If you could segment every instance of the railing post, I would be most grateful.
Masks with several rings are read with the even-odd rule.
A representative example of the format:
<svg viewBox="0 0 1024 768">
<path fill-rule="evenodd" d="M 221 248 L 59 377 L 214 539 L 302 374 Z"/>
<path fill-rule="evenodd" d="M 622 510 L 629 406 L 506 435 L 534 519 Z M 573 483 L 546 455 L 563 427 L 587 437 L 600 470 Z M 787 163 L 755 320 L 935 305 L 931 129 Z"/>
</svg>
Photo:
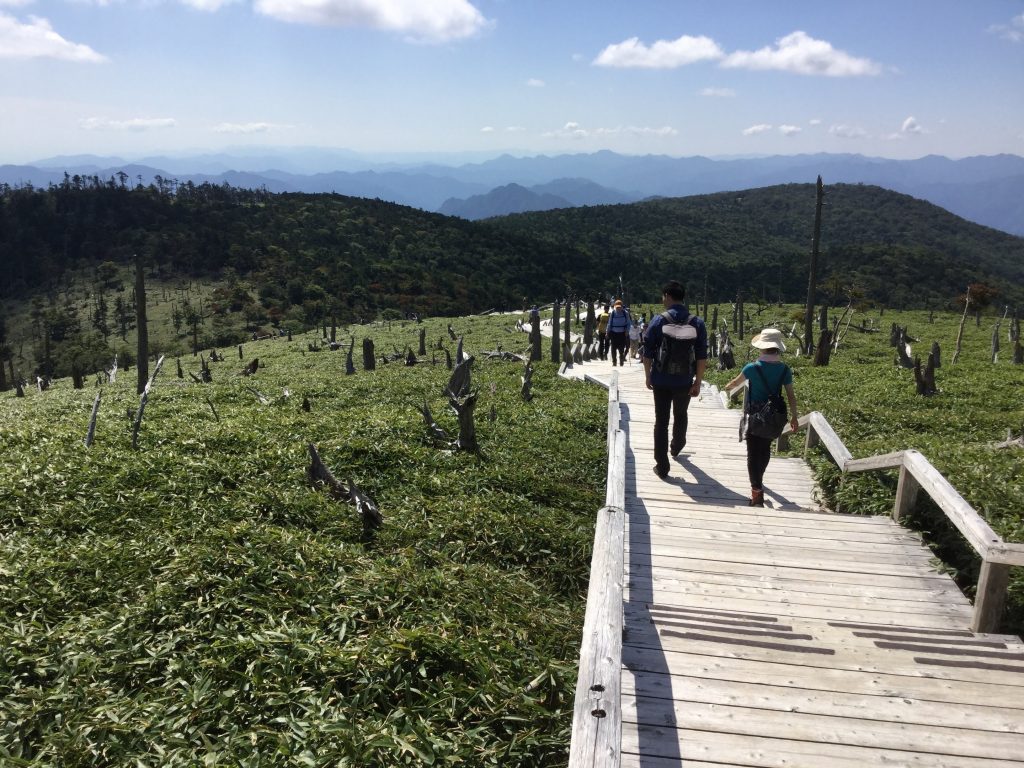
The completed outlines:
<svg viewBox="0 0 1024 768">
<path fill-rule="evenodd" d="M 900 468 L 896 496 L 892 513 L 893 521 L 900 522 L 904 514 L 912 510 L 915 506 L 920 485 L 910 472 L 905 462 Z"/>
<path fill-rule="evenodd" d="M 806 460 L 810 451 L 820 443 L 819 438 L 812 422 L 808 422 L 806 428 L 807 428 L 807 432 L 804 451 L 804 459 Z"/>
<path fill-rule="evenodd" d="M 981 567 L 975 600 L 974 612 L 972 618 L 971 631 L 979 633 L 991 633 L 997 631 L 999 626 L 1006 600 L 1009 576 L 1009 565 L 999 564 L 984 560 Z"/>
</svg>

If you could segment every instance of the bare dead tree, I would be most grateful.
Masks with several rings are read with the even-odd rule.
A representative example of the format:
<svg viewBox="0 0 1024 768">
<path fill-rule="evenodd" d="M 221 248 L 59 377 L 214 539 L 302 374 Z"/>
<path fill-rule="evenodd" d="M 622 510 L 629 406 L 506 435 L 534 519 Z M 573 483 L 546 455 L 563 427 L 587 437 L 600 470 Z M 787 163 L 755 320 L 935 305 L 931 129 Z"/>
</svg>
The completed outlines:
<svg viewBox="0 0 1024 768">
<path fill-rule="evenodd" d="M 524 367 L 524 371 L 521 377 L 521 396 L 524 401 L 527 402 L 531 401 L 533 397 L 531 389 L 532 387 L 532 380 L 533 370 L 531 362 L 527 361 Z"/>
<path fill-rule="evenodd" d="M 96 423 L 100 405 L 102 390 L 97 393 L 92 410 L 86 436 L 84 440 L 84 444 L 86 448 L 90 447 L 94 439 Z"/>
<path fill-rule="evenodd" d="M 969 285 L 964 297 L 964 312 L 960 323 L 956 341 L 956 346 L 951 365 L 956 365 L 962 348 L 962 340 L 964 328 L 970 304 L 970 287 Z"/>
<path fill-rule="evenodd" d="M 132 432 L 132 449 L 138 449 L 138 433 L 152 386 L 163 364 L 164 356 L 161 356 L 157 362 L 152 375 L 144 387 L 140 397 L 140 401 L 133 425 Z"/>
</svg>

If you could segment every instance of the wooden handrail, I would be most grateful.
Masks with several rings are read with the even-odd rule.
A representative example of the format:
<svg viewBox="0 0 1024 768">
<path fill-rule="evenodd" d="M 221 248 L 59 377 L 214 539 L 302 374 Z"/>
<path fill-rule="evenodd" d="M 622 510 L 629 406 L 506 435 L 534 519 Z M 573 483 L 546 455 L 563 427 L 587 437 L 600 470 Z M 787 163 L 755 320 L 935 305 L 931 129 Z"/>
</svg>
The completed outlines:
<svg viewBox="0 0 1024 768">
<path fill-rule="evenodd" d="M 618 373 L 614 372 L 608 385 L 587 376 L 591 381 L 608 387 L 608 464 L 605 505 L 597 516 L 575 700 L 569 763 L 570 768 L 619 768 L 621 753 L 621 666 L 623 625 L 622 599 L 623 587 L 626 434 L 620 427 L 621 411 L 619 399 Z"/>
<path fill-rule="evenodd" d="M 899 476 L 892 516 L 898 522 L 915 504 L 919 490 L 924 489 L 982 559 L 982 564 L 977 588 L 971 627 L 974 632 L 993 632 L 997 630 L 1005 602 L 1011 566 L 1024 566 L 1024 544 L 1004 542 L 977 512 L 924 456 L 914 449 L 855 459 L 821 412 L 814 411 L 798 418 L 799 429 L 806 429 L 805 458 L 809 449 L 821 444 L 843 473 L 899 468 Z M 723 400 L 727 406 L 747 386 L 744 382 L 735 387 L 725 390 Z M 787 425 L 779 439 L 780 447 L 787 443 L 791 428 Z"/>
<path fill-rule="evenodd" d="M 819 412 L 815 411 L 798 418 L 799 428 L 808 430 L 805 451 L 819 444 L 823 446 L 843 473 L 899 468 L 899 476 L 892 516 L 898 522 L 915 504 L 919 490 L 924 490 L 965 538 L 983 561 L 975 601 L 971 629 L 976 632 L 996 632 L 1005 603 L 1010 566 L 1024 566 L 1024 544 L 1008 543 L 1002 540 L 978 513 L 922 454 L 915 450 L 907 450 L 858 459 L 854 459 L 825 417 Z M 784 436 L 791 430 L 787 426 Z"/>
</svg>

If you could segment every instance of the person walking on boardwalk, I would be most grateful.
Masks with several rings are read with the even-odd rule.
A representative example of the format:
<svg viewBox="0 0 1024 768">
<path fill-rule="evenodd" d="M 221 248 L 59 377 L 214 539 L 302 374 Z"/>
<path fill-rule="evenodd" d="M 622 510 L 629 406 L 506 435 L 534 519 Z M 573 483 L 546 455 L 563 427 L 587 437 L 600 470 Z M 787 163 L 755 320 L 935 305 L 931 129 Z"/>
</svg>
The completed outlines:
<svg viewBox="0 0 1024 768">
<path fill-rule="evenodd" d="M 608 344 L 607 327 L 610 317 L 608 304 L 604 304 L 602 310 L 597 318 L 597 328 L 599 344 L 598 351 L 598 355 L 601 360 L 607 360 Z"/>
<path fill-rule="evenodd" d="M 706 366 L 708 344 L 705 323 L 701 318 L 690 314 L 684 303 L 685 288 L 675 280 L 662 287 L 662 300 L 666 311 L 652 318 L 643 339 L 642 352 L 647 388 L 653 391 L 655 410 L 654 441 L 655 474 L 664 479 L 669 473 L 669 452 L 675 458 L 686 445 L 688 419 L 687 414 L 690 399 L 699 395 Z M 670 417 L 672 421 L 671 442 L 668 428 Z"/>
<path fill-rule="evenodd" d="M 631 317 L 621 300 L 616 300 L 607 325 L 607 331 L 611 353 L 613 367 L 624 365 L 629 342 L 629 329 L 632 323 Z"/>
<path fill-rule="evenodd" d="M 751 339 L 751 345 L 761 351 L 757 361 L 745 365 L 741 371 L 726 387 L 732 389 L 747 381 L 748 385 L 745 401 L 744 434 L 740 437 L 746 441 L 748 474 L 751 486 L 751 498 L 748 506 L 764 507 L 763 478 L 770 460 L 772 437 L 752 433 L 749 416 L 753 409 L 775 397 L 776 404 L 772 410 L 785 412 L 781 399 L 781 390 L 785 388 L 789 409 L 789 425 L 794 432 L 798 429 L 797 403 L 794 390 L 792 371 L 779 357 L 786 349 L 780 330 L 772 328 L 765 328 Z M 779 434 L 782 429 L 780 418 Z"/>
</svg>

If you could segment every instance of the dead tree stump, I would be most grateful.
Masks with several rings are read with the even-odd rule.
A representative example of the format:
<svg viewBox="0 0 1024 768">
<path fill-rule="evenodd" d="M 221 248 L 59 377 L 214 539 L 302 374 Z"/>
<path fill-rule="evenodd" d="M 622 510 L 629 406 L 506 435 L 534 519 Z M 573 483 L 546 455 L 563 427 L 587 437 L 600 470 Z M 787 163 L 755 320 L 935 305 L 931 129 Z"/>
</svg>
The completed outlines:
<svg viewBox="0 0 1024 768">
<path fill-rule="evenodd" d="M 521 377 L 521 396 L 524 402 L 530 402 L 533 396 L 531 391 L 533 370 L 532 365 L 528 361 L 524 367 L 524 371 Z"/>
<path fill-rule="evenodd" d="M 924 396 L 930 396 L 937 393 L 934 378 L 934 360 L 930 354 L 926 368 L 922 372 L 920 357 L 915 357 L 913 369 L 914 373 L 917 394 Z"/>
<path fill-rule="evenodd" d="M 375 359 L 374 342 L 369 338 L 364 338 L 362 343 L 363 357 L 363 367 L 365 371 L 371 371 L 375 370 Z"/>
</svg>

